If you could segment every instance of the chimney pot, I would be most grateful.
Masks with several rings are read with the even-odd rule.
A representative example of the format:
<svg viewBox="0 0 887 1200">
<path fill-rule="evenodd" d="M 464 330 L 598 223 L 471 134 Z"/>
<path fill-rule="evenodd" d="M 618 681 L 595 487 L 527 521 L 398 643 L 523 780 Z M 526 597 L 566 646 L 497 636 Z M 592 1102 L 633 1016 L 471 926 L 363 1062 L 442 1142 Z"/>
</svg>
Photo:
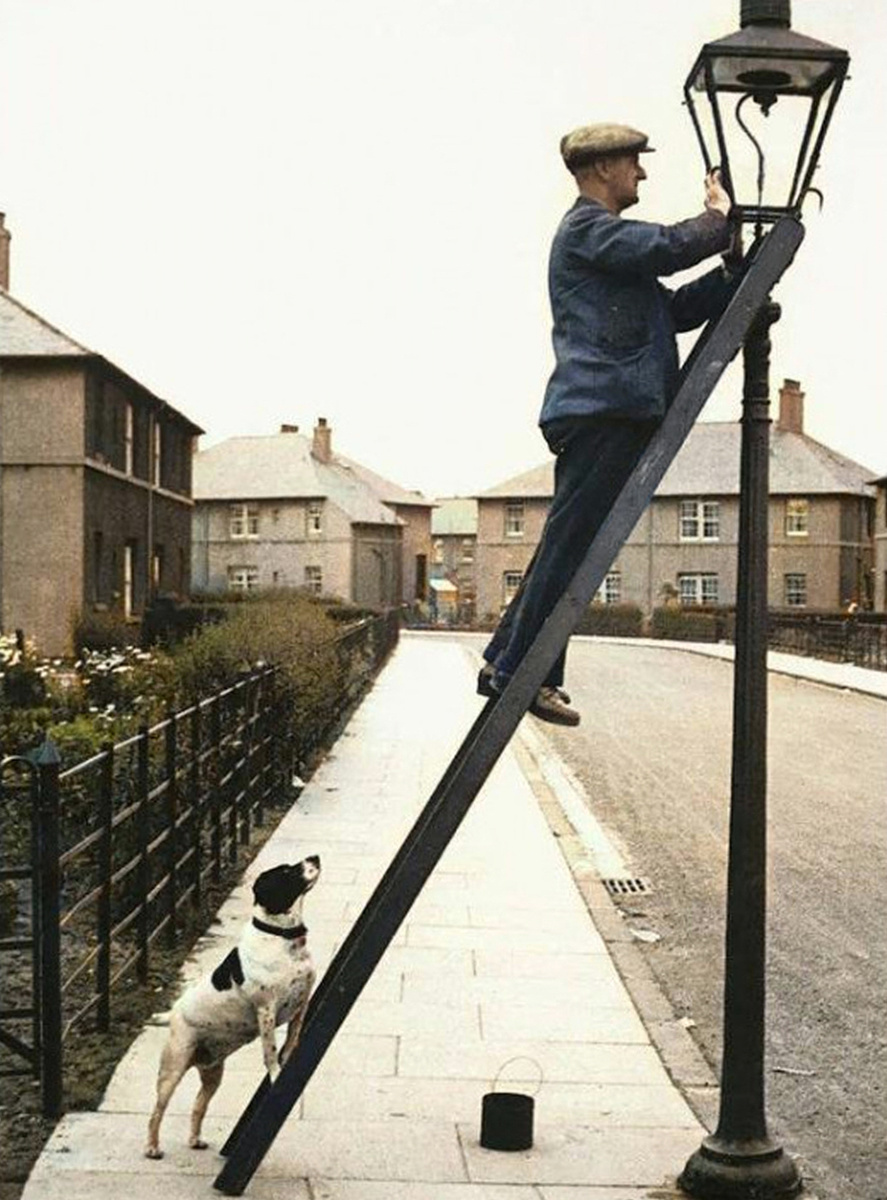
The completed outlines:
<svg viewBox="0 0 887 1200">
<path fill-rule="evenodd" d="M 804 400 L 805 394 L 801 389 L 799 381 L 793 379 L 785 378 L 779 393 L 779 413 L 777 423 L 777 428 L 785 432 L 790 432 L 800 434 L 804 434 Z"/>
<path fill-rule="evenodd" d="M 319 417 L 313 432 L 312 447 L 312 454 L 319 462 L 330 463 L 332 456 L 331 436 L 332 431 L 327 422 L 326 418 Z"/>
</svg>

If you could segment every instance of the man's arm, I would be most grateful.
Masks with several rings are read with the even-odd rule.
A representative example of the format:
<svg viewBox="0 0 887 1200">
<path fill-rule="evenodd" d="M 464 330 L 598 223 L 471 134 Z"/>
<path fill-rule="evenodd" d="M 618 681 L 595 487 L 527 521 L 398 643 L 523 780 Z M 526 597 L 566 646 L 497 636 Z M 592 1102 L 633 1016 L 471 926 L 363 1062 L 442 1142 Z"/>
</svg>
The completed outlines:
<svg viewBox="0 0 887 1200">
<path fill-rule="evenodd" d="M 713 254 L 725 251 L 730 244 L 731 230 L 727 219 L 730 209 L 730 200 L 720 183 L 719 172 L 713 171 L 705 180 L 706 197 L 704 213 L 671 226 L 626 220 L 596 208 L 577 210 L 574 219 L 573 248 L 596 269 L 640 275 L 669 275 L 697 264 Z"/>
<path fill-rule="evenodd" d="M 672 292 L 668 292 L 673 322 L 676 330 L 681 332 L 693 329 L 722 313 L 741 279 L 742 271 L 728 272 L 721 266 Z"/>
</svg>

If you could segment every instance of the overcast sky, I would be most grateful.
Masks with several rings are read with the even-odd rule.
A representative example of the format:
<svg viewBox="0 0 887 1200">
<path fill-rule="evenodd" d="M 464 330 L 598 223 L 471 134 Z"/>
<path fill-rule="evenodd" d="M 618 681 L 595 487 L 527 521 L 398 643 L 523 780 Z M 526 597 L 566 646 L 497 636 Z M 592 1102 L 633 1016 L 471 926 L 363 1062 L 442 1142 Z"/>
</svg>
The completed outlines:
<svg viewBox="0 0 887 1200">
<path fill-rule="evenodd" d="M 93 0 L 0 0 L 0 205 L 12 234 L 11 292 L 51 322 L 109 359 L 203 426 L 206 445 L 233 435 L 275 433 L 282 421 L 310 430 L 319 415 L 331 422 L 335 447 L 398 482 L 433 495 L 472 494 L 545 460 L 536 420 L 552 358 L 545 268 L 551 236 L 575 191 L 558 155 L 559 136 L 577 125 L 600 120 L 626 121 L 647 131 L 655 148 L 633 217 L 671 222 L 702 208 L 702 163 L 682 98 L 682 84 L 701 44 L 738 27 L 738 0 Z M 789 375 L 807 391 L 807 432 L 883 475 L 887 469 L 884 172 L 887 6 L 882 0 L 794 0 L 793 27 L 851 51 L 851 72 L 826 145 L 818 181 L 826 206 L 806 209 L 807 239 L 777 295 L 785 314 L 774 330 L 773 391 Z M 706 408 L 705 419 L 737 418 L 741 380 L 735 364 Z"/>
</svg>

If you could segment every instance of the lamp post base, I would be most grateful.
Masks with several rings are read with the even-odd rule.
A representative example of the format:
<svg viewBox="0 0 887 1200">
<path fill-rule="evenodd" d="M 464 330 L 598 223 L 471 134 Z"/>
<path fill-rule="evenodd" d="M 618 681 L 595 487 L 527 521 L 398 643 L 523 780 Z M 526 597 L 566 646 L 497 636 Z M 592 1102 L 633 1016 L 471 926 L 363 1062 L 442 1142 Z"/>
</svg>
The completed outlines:
<svg viewBox="0 0 887 1200">
<path fill-rule="evenodd" d="M 699 1149 L 691 1156 L 678 1180 L 679 1187 L 690 1196 L 705 1200 L 780 1200 L 798 1195 L 804 1185 L 794 1161 L 782 1148 L 766 1140 L 747 1143 L 726 1142 L 714 1135 L 705 1139 Z"/>
</svg>

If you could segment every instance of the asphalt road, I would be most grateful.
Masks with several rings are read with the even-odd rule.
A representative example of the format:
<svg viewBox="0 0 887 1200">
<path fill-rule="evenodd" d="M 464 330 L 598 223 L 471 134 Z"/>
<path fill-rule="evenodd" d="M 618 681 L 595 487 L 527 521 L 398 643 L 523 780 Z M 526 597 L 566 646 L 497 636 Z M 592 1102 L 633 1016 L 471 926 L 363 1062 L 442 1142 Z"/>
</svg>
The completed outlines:
<svg viewBox="0 0 887 1200">
<path fill-rule="evenodd" d="M 887 1200 L 887 1102 L 883 1082 L 887 1065 L 887 822 L 887 702 L 776 675 L 770 675 L 769 798 L 767 1109 L 772 1130 L 798 1159 L 809 1191 L 820 1200 Z M 633 902 L 633 925 L 655 931 L 662 939 L 643 948 L 676 1013 L 695 1021 L 694 1035 L 717 1074 L 720 1060 L 724 906 L 731 746 L 732 665 L 718 660 L 650 647 L 577 642 L 571 648 L 567 683 L 584 722 L 577 730 L 544 729 L 586 788 L 594 813 L 623 855 L 630 872 L 651 881 L 651 894 Z"/>
</svg>

